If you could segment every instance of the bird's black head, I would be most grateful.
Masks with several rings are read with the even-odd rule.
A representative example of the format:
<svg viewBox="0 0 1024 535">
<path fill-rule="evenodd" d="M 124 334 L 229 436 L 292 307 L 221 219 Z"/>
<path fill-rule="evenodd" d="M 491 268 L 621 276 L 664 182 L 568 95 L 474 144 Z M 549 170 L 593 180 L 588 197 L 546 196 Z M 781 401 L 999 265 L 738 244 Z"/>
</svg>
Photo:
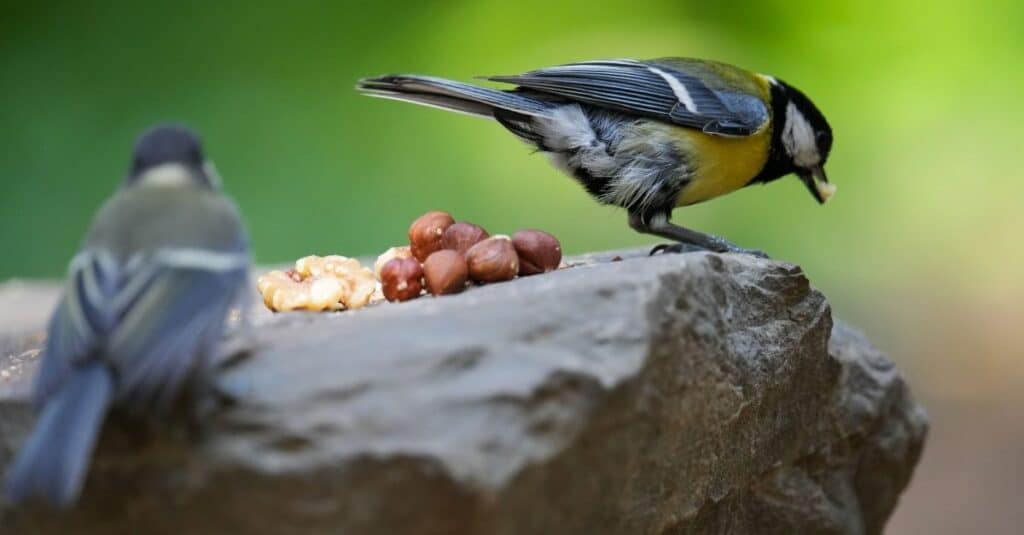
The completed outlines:
<svg viewBox="0 0 1024 535">
<path fill-rule="evenodd" d="M 771 79 L 771 99 L 773 128 L 770 161 L 756 180 L 766 182 L 791 173 L 797 174 L 817 201 L 824 204 L 834 192 L 836 187 L 828 182 L 824 168 L 832 147 L 833 139 L 832 129 L 821 112 L 804 93 L 781 80 Z"/>
<path fill-rule="evenodd" d="M 161 124 L 150 128 L 139 137 L 135 145 L 131 167 L 125 185 L 145 184 L 164 185 L 182 185 L 191 184 L 217 188 L 219 180 L 212 168 L 205 160 L 200 140 L 197 135 L 185 126 L 172 124 Z"/>
</svg>

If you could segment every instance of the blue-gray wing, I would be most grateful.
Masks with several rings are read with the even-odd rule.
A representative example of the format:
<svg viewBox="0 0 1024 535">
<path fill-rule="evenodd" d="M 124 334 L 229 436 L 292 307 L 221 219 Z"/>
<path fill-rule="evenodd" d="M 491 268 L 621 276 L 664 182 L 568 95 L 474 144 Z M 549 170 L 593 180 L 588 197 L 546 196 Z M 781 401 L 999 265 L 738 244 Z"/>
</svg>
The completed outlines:
<svg viewBox="0 0 1024 535">
<path fill-rule="evenodd" d="M 140 410 L 167 407 L 174 398 L 184 378 L 203 364 L 198 359 L 207 356 L 221 339 L 225 322 L 232 306 L 237 303 L 247 281 L 248 258 L 240 254 L 234 263 L 227 254 L 198 251 L 194 259 L 163 259 L 145 288 L 124 311 L 117 326 L 108 338 L 105 353 L 118 372 L 117 399 L 127 406 Z M 224 255 L 221 267 L 213 268 L 217 262 L 212 255 Z"/>
<path fill-rule="evenodd" d="M 116 384 L 115 400 L 138 411 L 166 407 L 174 398 L 183 380 L 199 364 L 196 359 L 210 351 L 221 337 L 225 320 L 232 306 L 237 302 L 247 280 L 249 256 L 241 252 L 221 252 L 199 249 L 168 249 L 146 256 L 137 256 L 122 264 L 113 263 L 103 252 L 82 253 L 88 260 L 78 262 L 79 268 L 73 269 L 64 297 L 52 321 L 43 366 L 37 384 L 37 399 L 44 399 L 65 377 L 70 367 L 91 359 L 101 359 L 114 369 Z M 88 285 L 86 281 L 102 279 L 113 281 L 108 285 Z"/>
<path fill-rule="evenodd" d="M 67 378 L 72 368 L 93 357 L 112 325 L 112 317 L 106 304 L 113 300 L 123 283 L 125 271 L 109 253 L 96 251 L 83 251 L 77 255 L 70 264 L 63 294 L 50 319 L 39 372 L 36 378 L 33 398 L 36 404 L 41 406 Z"/>
<path fill-rule="evenodd" d="M 631 114 L 649 117 L 723 136 L 747 136 L 755 133 L 767 122 L 769 115 L 767 106 L 755 92 L 742 85 L 730 88 L 714 70 L 700 68 L 697 62 L 663 60 L 641 61 L 624 59 L 583 62 L 541 69 L 514 76 L 493 76 L 486 79 L 513 84 L 535 91 Z"/>
</svg>

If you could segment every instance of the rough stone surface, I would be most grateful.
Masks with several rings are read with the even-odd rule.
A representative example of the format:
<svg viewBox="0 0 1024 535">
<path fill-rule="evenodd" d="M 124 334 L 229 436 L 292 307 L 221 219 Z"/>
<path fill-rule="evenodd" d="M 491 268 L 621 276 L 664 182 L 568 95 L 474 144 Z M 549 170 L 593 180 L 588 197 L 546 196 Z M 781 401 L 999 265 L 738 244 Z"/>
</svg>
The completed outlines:
<svg viewBox="0 0 1024 535">
<path fill-rule="evenodd" d="M 475 289 L 463 294 L 325 315 L 256 313 L 250 328 L 237 331 L 250 353 L 224 362 L 220 383 L 238 402 L 209 412 L 200 427 L 142 428 L 115 418 L 105 430 L 80 506 L 70 513 L 0 508 L 0 531 L 99 533 L 499 533 L 879 533 L 893 510 L 919 456 L 928 422 L 890 361 L 853 330 L 832 321 L 828 304 L 796 266 L 743 256 L 697 253 L 646 258 L 632 253 L 622 262 L 609 262 L 610 255 L 587 257 L 573 269 Z M 0 335 L 0 369 L 19 369 L 0 384 L 0 466 L 6 464 L 33 421 L 23 398 L 34 364 L 44 314 Z M 11 314 L 11 286 L 0 288 L 0 309 Z M 32 286 L 39 302 L 53 303 L 54 289 Z"/>
</svg>

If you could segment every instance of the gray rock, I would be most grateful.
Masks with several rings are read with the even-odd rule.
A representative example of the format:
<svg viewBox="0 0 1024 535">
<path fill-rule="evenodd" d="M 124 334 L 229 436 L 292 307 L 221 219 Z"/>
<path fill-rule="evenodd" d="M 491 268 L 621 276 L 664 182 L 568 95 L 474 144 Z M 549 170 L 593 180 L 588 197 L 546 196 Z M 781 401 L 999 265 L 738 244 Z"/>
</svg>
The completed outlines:
<svg viewBox="0 0 1024 535">
<path fill-rule="evenodd" d="M 908 482 L 922 448 L 928 422 L 890 361 L 850 328 L 833 323 L 828 305 L 797 266 L 744 256 L 699 253 L 646 258 L 632 252 L 624 262 L 608 262 L 609 255 L 585 258 L 577 267 L 448 296 L 329 315 L 258 313 L 251 327 L 235 337 L 253 348 L 248 356 L 225 361 L 220 383 L 238 402 L 209 413 L 200 428 L 143 429 L 116 419 L 106 428 L 79 508 L 63 515 L 37 509 L 0 511 L 0 525 L 15 532 L 304 533 L 880 533 Z M 20 386 L 0 390 L 0 462 L 5 465 L 32 422 Z M 26 383 L 32 362 L 24 373 L 7 382 Z"/>
</svg>

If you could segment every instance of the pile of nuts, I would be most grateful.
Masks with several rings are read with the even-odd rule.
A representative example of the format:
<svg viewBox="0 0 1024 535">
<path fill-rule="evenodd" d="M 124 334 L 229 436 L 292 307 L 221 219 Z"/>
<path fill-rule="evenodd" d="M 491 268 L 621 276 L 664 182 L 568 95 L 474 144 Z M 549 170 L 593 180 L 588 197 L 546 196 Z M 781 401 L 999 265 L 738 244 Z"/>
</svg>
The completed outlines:
<svg viewBox="0 0 1024 535">
<path fill-rule="evenodd" d="M 373 272 L 361 266 L 358 260 L 341 256 L 307 256 L 296 261 L 294 269 L 272 271 L 258 278 L 257 287 L 267 307 L 274 311 L 292 311 L 297 310 L 326 311 L 361 308 L 373 301 L 379 286 Z"/>
<path fill-rule="evenodd" d="M 375 265 L 385 298 L 390 301 L 404 301 L 418 297 L 423 289 L 434 296 L 459 293 L 471 283 L 485 284 L 510 280 L 518 276 L 526 276 L 553 271 L 559 267 L 562 257 L 561 246 L 554 236 L 540 230 L 520 230 L 511 237 L 503 235 L 492 236 L 480 226 L 467 222 L 456 222 L 449 213 L 431 211 L 414 220 L 408 231 L 409 247 L 393 247 L 379 257 Z"/>
<path fill-rule="evenodd" d="M 540 230 L 520 230 L 511 237 L 503 235 L 492 236 L 480 226 L 467 222 L 457 222 L 447 213 L 433 210 L 413 221 L 408 231 L 409 245 L 390 248 L 376 259 L 373 271 L 362 266 L 358 260 L 341 256 L 308 256 L 298 260 L 293 269 L 272 271 L 258 278 L 257 287 L 267 307 L 273 311 L 329 311 L 359 308 L 385 299 L 394 302 L 405 301 L 419 297 L 424 291 L 435 296 L 459 293 L 473 283 L 482 284 L 506 281 L 518 277 L 548 272 L 559 268 L 562 256 L 560 244 L 554 236 Z"/>
</svg>

